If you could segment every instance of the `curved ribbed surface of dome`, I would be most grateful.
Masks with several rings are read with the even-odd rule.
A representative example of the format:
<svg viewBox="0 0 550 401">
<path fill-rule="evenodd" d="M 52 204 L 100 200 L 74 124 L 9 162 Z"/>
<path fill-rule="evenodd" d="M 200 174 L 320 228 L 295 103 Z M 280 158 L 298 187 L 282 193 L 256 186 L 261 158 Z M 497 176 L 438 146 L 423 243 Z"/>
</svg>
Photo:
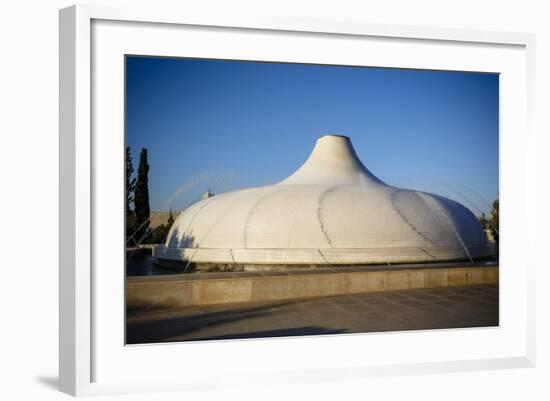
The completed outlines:
<svg viewBox="0 0 550 401">
<path fill-rule="evenodd" d="M 195 203 L 180 214 L 169 231 L 166 243 L 153 249 L 156 258 L 196 263 L 271 265 L 302 264 L 315 265 L 412 263 L 457 260 L 468 260 L 491 255 L 494 249 L 487 241 L 478 220 L 467 208 L 452 200 L 433 194 L 389 186 L 372 174 L 360 161 L 347 137 L 336 135 L 329 135 L 319 138 L 307 161 L 291 176 L 276 184 L 220 194 Z"/>
</svg>

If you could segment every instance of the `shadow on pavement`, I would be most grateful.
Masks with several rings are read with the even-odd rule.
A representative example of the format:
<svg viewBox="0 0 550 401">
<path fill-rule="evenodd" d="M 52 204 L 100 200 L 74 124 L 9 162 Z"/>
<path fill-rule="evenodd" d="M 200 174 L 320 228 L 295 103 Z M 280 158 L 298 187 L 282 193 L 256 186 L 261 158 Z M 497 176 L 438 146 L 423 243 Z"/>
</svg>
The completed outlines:
<svg viewBox="0 0 550 401">
<path fill-rule="evenodd" d="M 224 310 L 202 314 L 202 313 L 186 316 L 176 316 L 158 320 L 134 321 L 128 318 L 126 328 L 126 344 L 132 344 L 158 342 L 169 341 L 169 339 L 189 334 L 197 331 L 205 327 L 211 328 L 217 326 L 241 320 L 264 316 L 270 313 L 274 309 L 285 305 L 289 303 L 279 303 L 259 307 Z"/>
</svg>

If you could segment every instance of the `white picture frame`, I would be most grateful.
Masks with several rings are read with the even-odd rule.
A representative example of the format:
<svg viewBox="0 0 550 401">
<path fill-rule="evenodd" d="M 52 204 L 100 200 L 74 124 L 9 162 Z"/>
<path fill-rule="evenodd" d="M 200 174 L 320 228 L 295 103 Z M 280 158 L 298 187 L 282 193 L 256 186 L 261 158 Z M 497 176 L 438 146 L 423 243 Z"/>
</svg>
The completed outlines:
<svg viewBox="0 0 550 401">
<path fill-rule="evenodd" d="M 525 224 L 533 231 L 536 210 L 531 203 L 535 189 L 535 136 L 532 124 L 534 93 L 534 35 L 530 34 L 368 24 L 361 22 L 302 20 L 282 18 L 258 18 L 250 19 L 216 15 L 188 15 L 184 11 L 149 8 L 118 8 L 77 5 L 60 11 L 60 390 L 73 395 L 87 395 L 175 389 L 198 389 L 234 383 L 245 383 L 252 378 L 261 382 L 338 379 L 345 376 L 362 377 L 535 366 L 534 312 L 534 279 L 535 261 L 528 258 L 530 245 L 526 239 L 517 238 L 503 230 L 502 244 L 515 243 L 515 252 L 503 252 L 501 265 L 522 263 L 518 277 L 511 279 L 506 269 L 501 271 L 501 313 L 512 313 L 498 329 L 434 331 L 416 335 L 423 342 L 454 341 L 457 334 L 471 341 L 495 342 L 495 347 L 483 353 L 483 346 L 462 358 L 442 355 L 442 359 L 419 359 L 412 353 L 402 360 L 382 357 L 362 362 L 361 355 L 336 358 L 336 351 L 347 342 L 355 346 L 384 339 L 389 334 L 341 336 L 304 340 L 292 339 L 228 341 L 212 342 L 177 348 L 179 352 L 183 350 L 196 369 L 183 379 L 168 374 L 148 381 L 130 377 L 132 372 L 116 364 L 121 361 L 107 355 L 108 319 L 120 319 L 121 310 L 107 317 L 102 306 L 97 304 L 97 290 L 101 287 L 102 296 L 119 305 L 124 296 L 124 286 L 115 280 L 112 286 L 105 286 L 105 275 L 99 274 L 93 269 L 102 258 L 94 247 L 94 237 L 102 226 L 99 221 L 102 210 L 94 194 L 102 183 L 97 180 L 98 152 L 103 152 L 105 142 L 95 140 L 92 126 L 98 126 L 92 97 L 96 96 L 91 77 L 104 66 L 95 59 L 106 40 L 93 41 L 95 23 L 107 27 L 96 35 L 113 34 L 111 51 L 123 51 L 120 30 L 154 28 L 148 35 L 152 47 L 158 38 L 174 33 L 167 30 L 189 27 L 215 30 L 215 35 L 228 35 L 228 31 L 264 35 L 266 40 L 278 41 L 277 34 L 315 37 L 361 40 L 368 39 L 433 45 L 444 51 L 444 46 L 453 46 L 456 52 L 478 49 L 480 57 L 491 49 L 503 52 L 503 57 L 487 61 L 487 71 L 503 73 L 499 65 L 512 77 L 500 96 L 507 96 L 517 89 L 519 99 L 512 99 L 520 109 L 508 107 L 507 98 L 502 101 L 501 113 L 510 120 L 500 120 L 506 138 L 500 152 L 504 157 L 513 149 L 516 153 L 515 159 L 501 157 L 501 196 L 502 226 L 515 227 Z M 285 369 L 285 361 L 273 359 L 253 368 L 240 366 L 233 377 L 224 365 L 209 368 L 198 359 L 201 354 L 209 358 L 220 352 L 251 362 L 267 347 L 272 348 L 271 354 L 302 352 L 312 355 L 321 348 L 328 352 L 324 362 L 298 363 L 291 369 Z M 120 355 L 135 364 L 143 351 L 157 362 L 178 346 L 173 344 L 133 348 L 120 343 Z M 407 68 L 431 68 L 432 64 L 412 59 L 409 65 L 395 64 Z M 476 69 L 476 64 L 466 59 L 461 65 L 451 61 L 447 64 L 459 69 Z M 403 344 L 413 338 L 393 335 L 392 344 Z M 104 375 L 100 368 L 108 362 L 114 371 Z M 523 191 L 514 194 L 512 188 L 521 184 Z M 157 50 L 164 55 L 170 49 Z M 138 25 L 114 26 L 118 23 Z"/>
</svg>

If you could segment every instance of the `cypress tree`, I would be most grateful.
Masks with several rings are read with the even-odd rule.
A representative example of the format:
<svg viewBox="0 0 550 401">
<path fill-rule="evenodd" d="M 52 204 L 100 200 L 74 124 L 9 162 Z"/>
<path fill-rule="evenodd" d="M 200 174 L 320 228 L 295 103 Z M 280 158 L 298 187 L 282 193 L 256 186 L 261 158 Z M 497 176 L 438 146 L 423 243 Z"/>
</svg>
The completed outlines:
<svg viewBox="0 0 550 401">
<path fill-rule="evenodd" d="M 495 256 L 498 263 L 499 257 L 499 199 L 497 199 L 493 202 L 492 207 L 488 221 L 488 227 L 495 243 Z"/>
<path fill-rule="evenodd" d="M 140 155 L 140 160 L 137 175 L 137 181 L 135 186 L 134 203 L 135 208 L 136 224 L 139 228 L 136 234 L 136 240 L 139 240 L 149 229 L 150 208 L 149 203 L 148 178 L 149 165 L 147 159 L 147 148 L 142 148 Z"/>
<path fill-rule="evenodd" d="M 126 236 L 128 241 L 129 237 L 132 236 L 137 227 L 136 224 L 136 220 L 134 212 L 132 209 L 133 196 L 135 188 L 136 180 L 133 176 L 134 170 L 130 147 L 126 147 L 126 181 L 125 185 L 126 195 L 126 200 L 125 204 L 126 210 Z"/>
<path fill-rule="evenodd" d="M 496 199 L 493 203 L 491 212 L 490 225 L 491 233 L 498 247 L 499 239 L 499 199 Z"/>
</svg>

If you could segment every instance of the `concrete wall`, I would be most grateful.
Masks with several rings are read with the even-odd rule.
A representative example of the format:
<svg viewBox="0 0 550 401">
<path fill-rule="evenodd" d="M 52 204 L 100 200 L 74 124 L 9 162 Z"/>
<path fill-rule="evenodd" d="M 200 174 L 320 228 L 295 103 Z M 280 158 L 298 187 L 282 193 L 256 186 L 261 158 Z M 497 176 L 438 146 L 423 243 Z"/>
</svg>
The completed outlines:
<svg viewBox="0 0 550 401">
<path fill-rule="evenodd" d="M 127 278 L 126 296 L 128 308 L 154 308 L 175 307 L 257 301 L 266 301 L 315 297 L 397 290 L 445 287 L 478 284 L 498 284 L 498 267 L 465 267 L 431 268 L 372 271 L 362 271 L 358 269 L 348 269 L 344 271 L 336 271 L 330 268 L 324 271 L 281 273 L 229 273 L 131 277 Z"/>
</svg>

